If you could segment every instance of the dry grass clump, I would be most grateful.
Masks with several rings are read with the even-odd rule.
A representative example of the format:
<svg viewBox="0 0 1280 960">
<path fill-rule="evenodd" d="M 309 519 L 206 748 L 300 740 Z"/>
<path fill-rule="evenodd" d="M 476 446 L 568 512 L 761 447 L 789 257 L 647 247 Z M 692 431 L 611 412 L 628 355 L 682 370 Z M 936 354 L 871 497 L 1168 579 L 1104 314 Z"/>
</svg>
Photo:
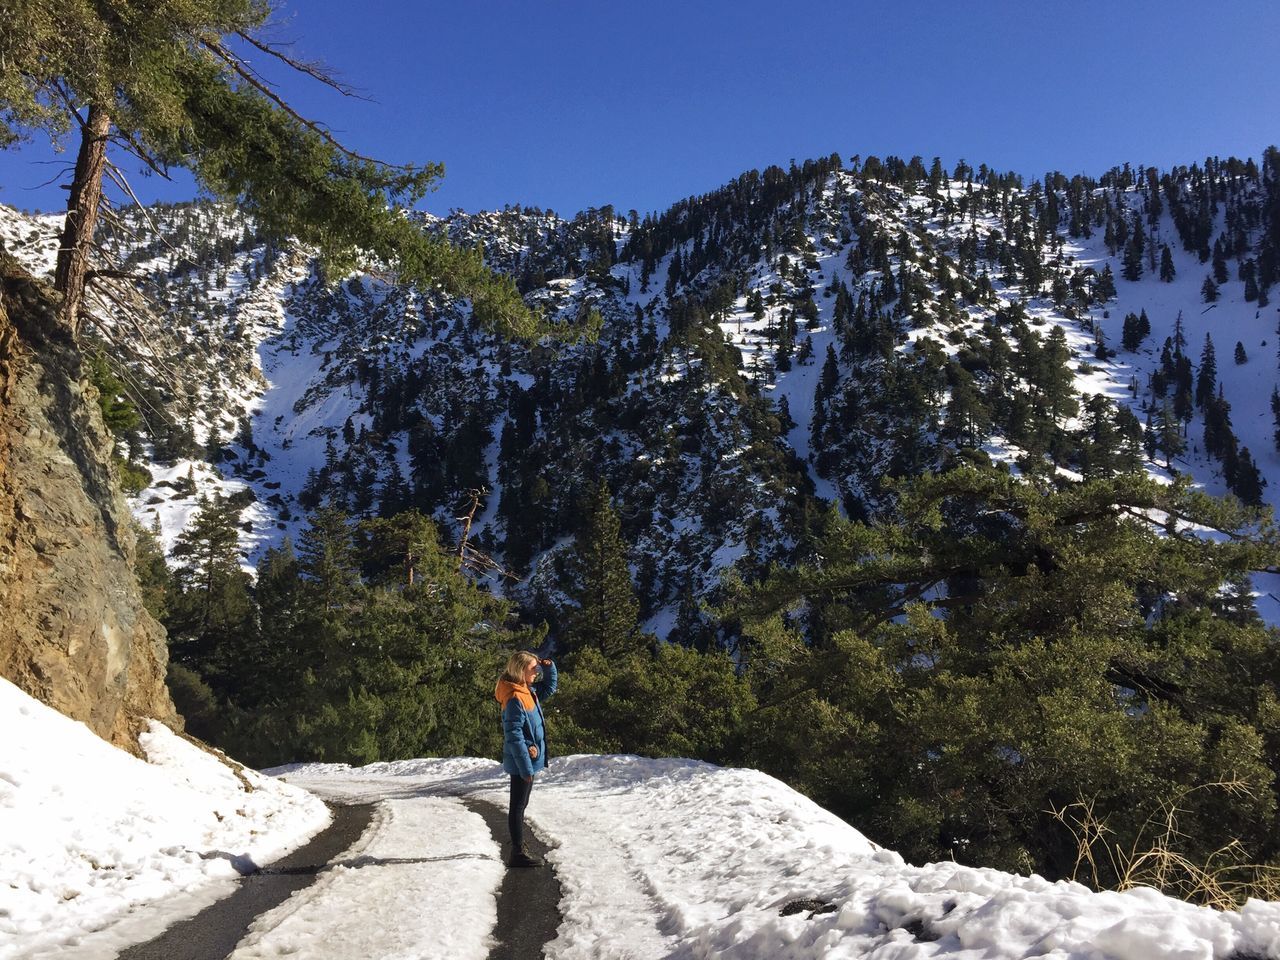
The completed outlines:
<svg viewBox="0 0 1280 960">
<path fill-rule="evenodd" d="M 1280 865 L 1252 863 L 1241 841 L 1233 839 L 1198 862 L 1179 852 L 1187 846 L 1188 835 L 1179 829 L 1178 821 L 1184 799 L 1195 791 L 1219 789 L 1233 796 L 1252 794 L 1249 786 L 1242 781 L 1223 781 L 1189 788 L 1169 799 L 1162 800 L 1127 847 L 1116 841 L 1105 816 L 1098 816 L 1093 799 L 1083 800 L 1047 811 L 1071 832 L 1078 850 L 1071 878 L 1097 889 L 1125 890 L 1140 886 L 1152 887 L 1172 897 L 1222 910 L 1237 909 L 1248 899 L 1280 900 Z"/>
</svg>

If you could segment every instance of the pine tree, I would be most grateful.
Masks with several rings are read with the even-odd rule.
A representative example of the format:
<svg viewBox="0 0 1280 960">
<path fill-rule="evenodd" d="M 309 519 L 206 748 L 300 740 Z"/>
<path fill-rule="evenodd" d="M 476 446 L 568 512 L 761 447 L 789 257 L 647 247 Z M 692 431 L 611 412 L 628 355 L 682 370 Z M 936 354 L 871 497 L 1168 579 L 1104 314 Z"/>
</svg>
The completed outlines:
<svg viewBox="0 0 1280 960">
<path fill-rule="evenodd" d="M 1247 447 L 1240 448 L 1234 484 L 1232 486 L 1233 491 L 1244 503 L 1256 506 L 1262 504 L 1262 489 L 1266 486 L 1266 482 L 1262 477 Z"/>
<path fill-rule="evenodd" d="M 1144 237 L 1140 220 L 1135 220 L 1129 241 L 1125 248 L 1122 260 L 1122 274 L 1127 281 L 1134 282 L 1141 278 L 1143 271 L 1143 263 Z"/>
<path fill-rule="evenodd" d="M 1221 251 L 1217 243 L 1215 243 L 1215 251 L 1213 257 L 1213 278 L 1216 284 L 1220 285 L 1229 281 L 1229 274 L 1225 256 Z"/>
<path fill-rule="evenodd" d="M 1206 453 L 1219 459 L 1225 459 L 1229 449 L 1234 449 L 1236 443 L 1230 419 L 1230 406 L 1220 392 L 1208 398 L 1204 406 L 1204 444 Z"/>
<path fill-rule="evenodd" d="M 1185 441 L 1181 432 L 1179 418 L 1175 413 L 1171 404 L 1166 400 L 1160 410 L 1155 426 L 1156 448 L 1164 454 L 1166 469 L 1172 470 L 1172 460 L 1183 452 L 1185 448 Z"/>
<path fill-rule="evenodd" d="M 220 696 L 230 695 L 245 646 L 254 642 L 256 633 L 248 572 L 243 570 L 239 547 L 239 508 L 216 492 L 212 497 L 201 494 L 196 511 L 174 544 L 173 555 L 176 565 L 166 624 L 174 659 L 195 671 Z"/>
<path fill-rule="evenodd" d="M 1113 271 L 1109 263 L 1104 266 L 1095 286 L 1095 299 L 1101 303 L 1105 303 L 1115 298 L 1117 294 Z"/>
<path fill-rule="evenodd" d="M 1237 439 L 1232 432 L 1225 439 L 1221 460 L 1223 468 L 1223 477 L 1229 490 L 1234 491 L 1239 477 L 1239 447 Z"/>
<path fill-rule="evenodd" d="M 163 622 L 167 619 L 171 587 L 171 579 L 160 538 L 161 531 L 158 515 L 151 529 L 136 524 L 136 545 L 134 557 L 134 572 L 137 577 L 143 603 L 148 612 L 158 621 Z"/>
<path fill-rule="evenodd" d="M 812 414 L 810 421 L 810 440 L 811 457 L 822 452 L 827 421 L 827 403 L 821 387 L 821 382 L 815 390 Z"/>
<path fill-rule="evenodd" d="M 1219 297 L 1219 292 L 1218 287 L 1211 276 L 1206 275 L 1201 291 L 1202 300 L 1206 303 L 1213 303 L 1217 301 Z"/>
<path fill-rule="evenodd" d="M 417 585 L 422 578 L 424 566 L 440 551 L 439 537 L 435 522 L 417 511 L 411 510 L 386 518 L 375 518 L 363 521 L 358 529 L 358 548 L 369 583 L 407 588 Z"/>
<path fill-rule="evenodd" d="M 667 276 L 664 288 L 666 294 L 669 299 L 672 296 L 682 277 L 683 265 L 679 247 L 677 247 L 673 253 L 669 264 Z"/>
<path fill-rule="evenodd" d="M 1097 359 L 1105 361 L 1116 354 L 1107 345 L 1107 339 L 1102 324 L 1096 323 L 1094 326 L 1094 355 Z"/>
<path fill-rule="evenodd" d="M 1154 460 L 1158 449 L 1159 437 L 1153 418 L 1152 408 L 1148 407 L 1146 411 L 1146 416 L 1143 428 L 1143 446 L 1147 459 Z"/>
<path fill-rule="evenodd" d="M 1171 282 L 1175 277 L 1176 273 L 1170 249 L 1167 244 L 1162 246 L 1159 273 L 1161 281 L 1166 282 Z"/>
<path fill-rule="evenodd" d="M 1054 325 L 1041 352 L 1034 381 L 1041 391 L 1048 416 L 1053 420 L 1074 416 L 1079 408 L 1074 387 L 1074 375 L 1070 367 L 1071 352 L 1062 327 Z"/>
<path fill-rule="evenodd" d="M 1192 793 L 1195 857 L 1202 858 L 1243 835 L 1270 851 L 1276 787 L 1261 732 L 1271 723 L 1266 709 L 1239 695 L 1242 683 L 1263 683 L 1275 666 L 1239 571 L 1272 552 L 1274 529 L 1235 504 L 1204 497 L 1184 479 L 1164 486 L 1141 474 L 1057 485 L 967 467 L 898 484 L 892 515 L 876 525 L 833 518 L 811 547 L 816 560 L 741 591 L 742 652 L 760 699 L 745 731 L 757 763 L 834 810 L 878 826 L 897 850 L 923 861 L 947 856 L 959 836 L 965 857 L 1012 865 L 1025 858 L 1051 875 L 1071 874 L 1077 853 L 1068 831 L 1046 839 L 1039 812 L 1105 777 L 1107 792 L 1096 801 L 1125 844 L 1137 843 L 1159 801 L 1151 799 L 1154 782 L 1162 795 Z M 1206 763 L 1212 771 L 1244 774 L 1264 796 L 1201 795 Z M 1226 723 L 1257 746 L 1226 758 L 1212 734 Z M 1169 536 L 1166 516 L 1227 532 L 1225 537 Z M 841 625 L 815 635 L 811 616 L 788 620 L 783 611 L 820 607 L 823 621 Z M 1028 689 L 1053 690 L 1053 704 L 1025 696 Z M 963 701 L 971 722 L 956 724 L 954 706 Z"/>
<path fill-rule="evenodd" d="M 678 604 L 676 618 L 668 642 L 675 643 L 703 652 L 709 651 L 714 641 L 714 631 L 701 610 L 692 590 L 687 587 L 682 593 Z"/>
<path fill-rule="evenodd" d="M 1241 341 L 1237 341 L 1234 352 L 1234 361 L 1236 365 L 1242 365 L 1246 363 L 1248 359 L 1246 351 Z"/>
<path fill-rule="evenodd" d="M 1214 395 L 1217 385 L 1216 355 L 1210 333 L 1206 333 L 1200 361 L 1199 370 L 1196 377 L 1194 394 L 1195 404 L 1198 408 L 1203 408 L 1208 399 Z"/>
<path fill-rule="evenodd" d="M 971 375 L 962 368 L 956 368 L 953 372 L 954 379 L 948 404 L 944 436 L 963 447 L 976 447 L 985 436 L 991 425 L 991 413 L 982 401 Z"/>
<path fill-rule="evenodd" d="M 621 533 L 620 520 L 614 508 L 607 483 L 602 480 L 584 499 L 580 512 L 581 520 L 568 563 L 571 586 L 567 593 L 576 606 L 569 612 L 560 647 L 570 657 L 588 648 L 597 650 L 610 657 L 637 650 L 641 641 L 638 622 L 639 611 Z"/>
<path fill-rule="evenodd" d="M 818 386 L 821 396 L 825 398 L 831 396 L 839 379 L 839 372 L 838 361 L 833 347 L 828 344 Z"/>
<path fill-rule="evenodd" d="M 1141 344 L 1143 339 L 1139 317 L 1130 311 L 1124 318 L 1122 325 L 1122 345 L 1126 351 L 1135 352 Z"/>
<path fill-rule="evenodd" d="M 352 580 L 345 605 L 324 608 L 318 603 L 319 587 L 287 547 L 268 553 L 258 573 L 263 629 L 272 642 L 257 654 L 256 667 L 273 681 L 271 696 L 253 706 L 232 739 L 244 754 L 261 764 L 299 758 L 351 762 L 400 759 L 428 753 L 491 753 L 495 748 L 493 726 L 474 705 L 490 686 L 498 648 L 512 640 L 501 625 L 507 618 L 506 606 L 469 582 L 458 570 L 457 558 L 445 552 L 435 540 L 433 526 L 424 517 L 409 515 L 368 521 L 360 529 L 360 543 L 349 559 L 382 585 L 367 586 Z M 326 540 L 342 539 L 341 516 L 317 517 Z M 528 631 L 520 646 L 538 646 L 541 631 Z M 410 585 L 407 569 L 415 571 Z"/>
<path fill-rule="evenodd" d="M 301 534 L 298 546 L 300 569 L 309 583 L 309 588 L 320 611 L 337 611 L 351 601 L 361 584 L 352 529 L 345 512 L 332 506 L 325 506 L 309 517 L 309 525 Z"/>
<path fill-rule="evenodd" d="M 789 405 L 789 401 L 786 395 L 782 395 L 778 397 L 777 408 L 777 414 L 780 427 L 783 432 L 788 432 L 795 428 L 796 424 L 790 413 Z"/>
<path fill-rule="evenodd" d="M 410 508 L 412 501 L 412 491 L 400 467 L 398 459 L 393 454 L 389 459 L 386 478 L 383 482 L 378 502 L 378 514 L 383 517 L 391 517 Z"/>
<path fill-rule="evenodd" d="M 1116 471 L 1121 438 L 1116 426 L 1113 406 L 1104 395 L 1094 394 L 1086 398 L 1084 418 L 1085 423 L 1081 445 L 1081 473 L 1087 478 L 1112 476 Z"/>
<path fill-rule="evenodd" d="M 1127 404 L 1117 404 L 1115 411 L 1115 423 L 1119 444 L 1115 460 L 1115 468 L 1117 472 L 1122 473 L 1141 470 L 1143 466 L 1145 437 L 1142 425 Z"/>
<path fill-rule="evenodd" d="M 774 358 L 774 367 L 777 371 L 784 372 L 789 371 L 792 366 L 792 356 L 794 345 L 794 335 L 791 331 L 793 321 L 789 322 L 784 314 Z"/>
<path fill-rule="evenodd" d="M 934 157 L 929 172 L 929 182 L 928 191 L 929 195 L 936 198 L 939 197 L 946 178 L 946 175 L 939 157 Z"/>
<path fill-rule="evenodd" d="M 764 320 L 766 312 L 763 298 L 759 290 L 752 290 L 747 298 L 746 307 L 752 313 L 752 321 L 757 324 Z M 739 332 L 741 332 L 741 325 L 739 322 Z"/>
<path fill-rule="evenodd" d="M 280 546 L 267 549 L 258 567 L 255 595 L 258 606 L 262 633 L 280 653 L 283 661 L 287 659 L 298 629 L 308 612 L 301 569 L 290 538 L 286 536 Z M 296 670 L 296 664 L 290 664 L 288 670 Z"/>
<path fill-rule="evenodd" d="M 1273 442 L 1277 451 L 1280 452 L 1280 391 L 1274 386 L 1270 400 L 1270 404 L 1273 414 L 1273 421 L 1274 427 L 1273 438 Z"/>
<path fill-rule="evenodd" d="M 1257 266 L 1256 261 L 1251 259 L 1242 259 L 1239 264 L 1238 272 L 1238 276 L 1241 281 L 1246 283 L 1250 280 L 1254 280 L 1256 285 L 1257 273 Z M 1242 238 L 1240 243 L 1242 247 L 1244 243 Z"/>
<path fill-rule="evenodd" d="M 807 336 L 801 342 L 796 357 L 796 361 L 799 366 L 807 365 L 813 359 L 813 346 L 811 336 Z"/>
<path fill-rule="evenodd" d="M 1174 394 L 1173 399 L 1173 408 L 1176 416 L 1185 423 L 1189 423 L 1194 413 L 1194 392 L 1192 366 L 1189 358 L 1183 353 L 1177 353 L 1175 360 L 1175 371 L 1173 381 Z"/>
<path fill-rule="evenodd" d="M 88 378 L 98 390 L 98 402 L 104 423 L 113 436 L 119 441 L 129 442 L 131 447 L 136 441 L 136 433 L 140 420 L 136 405 L 126 397 L 124 384 L 111 368 L 110 361 L 99 348 L 88 356 L 87 372 Z"/>
</svg>

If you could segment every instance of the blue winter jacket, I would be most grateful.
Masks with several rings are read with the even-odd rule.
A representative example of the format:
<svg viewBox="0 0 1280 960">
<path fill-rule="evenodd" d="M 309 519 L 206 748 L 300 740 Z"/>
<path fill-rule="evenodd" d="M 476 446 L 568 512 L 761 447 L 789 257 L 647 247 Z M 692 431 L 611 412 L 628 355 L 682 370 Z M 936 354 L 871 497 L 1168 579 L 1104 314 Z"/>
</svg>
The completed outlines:
<svg viewBox="0 0 1280 960">
<path fill-rule="evenodd" d="M 553 695 L 557 689 L 558 671 L 553 663 L 543 667 L 542 677 L 532 685 L 532 689 L 522 684 L 514 684 L 506 680 L 499 680 L 494 695 L 502 706 L 501 719 L 504 741 L 502 768 L 509 774 L 524 777 L 532 776 L 545 768 L 548 760 L 544 720 L 540 701 Z M 529 746 L 537 746 L 537 758 L 530 758 Z"/>
</svg>

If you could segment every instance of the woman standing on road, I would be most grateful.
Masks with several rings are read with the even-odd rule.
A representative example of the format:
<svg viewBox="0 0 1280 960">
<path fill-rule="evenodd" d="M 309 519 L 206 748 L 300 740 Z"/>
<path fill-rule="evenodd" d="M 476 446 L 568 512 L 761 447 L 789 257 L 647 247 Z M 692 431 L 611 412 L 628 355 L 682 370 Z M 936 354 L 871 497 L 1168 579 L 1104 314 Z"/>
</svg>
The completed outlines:
<svg viewBox="0 0 1280 960">
<path fill-rule="evenodd" d="M 544 720 L 539 699 L 550 697 L 557 689 L 557 669 L 551 659 L 538 659 L 532 652 L 520 651 L 511 656 L 495 688 L 495 696 L 502 708 L 501 719 L 504 738 L 503 768 L 511 777 L 508 825 L 513 849 L 508 864 L 513 867 L 536 867 L 542 862 L 526 853 L 523 843 L 523 818 L 532 788 L 534 776 L 546 766 L 547 758 Z"/>
</svg>

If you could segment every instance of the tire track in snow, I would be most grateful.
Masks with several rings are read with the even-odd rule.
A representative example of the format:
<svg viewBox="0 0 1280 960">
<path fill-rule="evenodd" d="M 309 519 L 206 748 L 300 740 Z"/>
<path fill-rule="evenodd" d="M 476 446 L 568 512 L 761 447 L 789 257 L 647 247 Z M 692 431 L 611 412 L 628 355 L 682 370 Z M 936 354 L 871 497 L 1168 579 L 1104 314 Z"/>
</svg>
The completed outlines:
<svg viewBox="0 0 1280 960">
<path fill-rule="evenodd" d="M 235 892 L 192 917 L 174 924 L 156 938 L 129 948 L 119 954 L 118 960 L 222 960 L 233 951 L 256 917 L 275 907 L 296 892 L 310 885 L 332 860 L 352 845 L 364 832 L 371 820 L 374 804 L 332 805 L 333 823 L 303 846 L 265 868 L 258 868 L 250 862 L 243 866 L 254 871 L 243 878 Z"/>
<path fill-rule="evenodd" d="M 509 869 L 505 874 L 497 899 L 497 923 L 493 933 L 495 941 L 488 960 L 537 960 L 542 957 L 545 945 L 555 938 L 563 918 L 559 908 L 562 892 L 559 880 L 547 859 L 548 848 L 526 824 L 526 846 L 529 851 L 544 860 L 544 867 L 527 869 Z M 485 820 L 495 840 L 504 849 L 504 860 L 509 854 L 506 811 L 497 804 L 472 797 L 462 797 L 462 804 Z"/>
</svg>

